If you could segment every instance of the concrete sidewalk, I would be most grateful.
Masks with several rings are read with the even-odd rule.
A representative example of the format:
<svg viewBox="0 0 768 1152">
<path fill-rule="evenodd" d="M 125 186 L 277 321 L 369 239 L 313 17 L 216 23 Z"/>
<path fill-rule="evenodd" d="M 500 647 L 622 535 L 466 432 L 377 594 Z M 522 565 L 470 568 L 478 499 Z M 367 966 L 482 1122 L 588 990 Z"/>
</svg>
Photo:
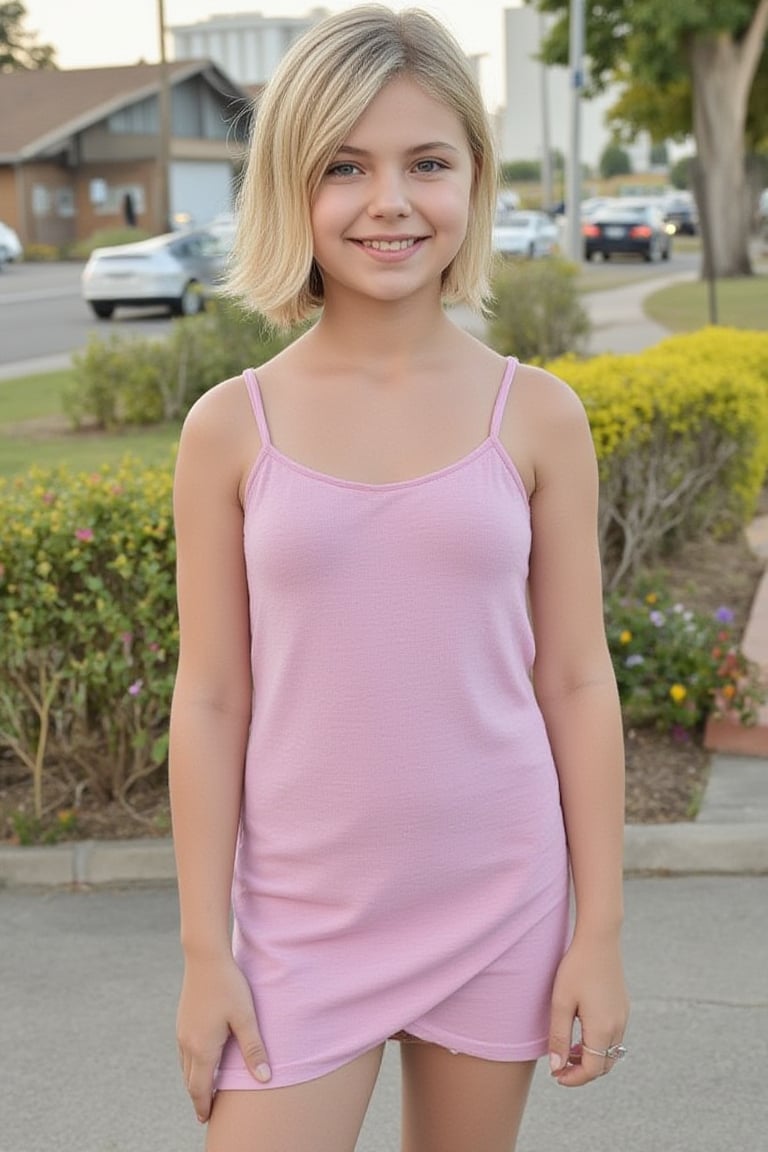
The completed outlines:
<svg viewBox="0 0 768 1152">
<path fill-rule="evenodd" d="M 0 1152 L 202 1152 L 204 1136 L 186 1096 L 176 1060 L 174 1021 L 182 964 L 176 894 L 170 885 L 147 888 L 71 891 L 0 890 L 3 943 L 0 953 L 0 1078 L 3 1101 Z M 538 1067 L 519 1142 L 521 1152 L 765 1152 L 768 1115 L 765 1069 L 768 1058 L 768 1008 L 765 966 L 768 944 L 765 877 L 631 878 L 626 885 L 625 955 L 633 1010 L 625 1040 L 630 1054 L 609 1076 L 577 1092 L 562 1089 L 552 1083 L 543 1060 Z M 384 1065 L 357 1149 L 361 1152 L 395 1152 L 399 1147 L 400 1090 L 397 1045 L 388 1045 Z"/>
</svg>

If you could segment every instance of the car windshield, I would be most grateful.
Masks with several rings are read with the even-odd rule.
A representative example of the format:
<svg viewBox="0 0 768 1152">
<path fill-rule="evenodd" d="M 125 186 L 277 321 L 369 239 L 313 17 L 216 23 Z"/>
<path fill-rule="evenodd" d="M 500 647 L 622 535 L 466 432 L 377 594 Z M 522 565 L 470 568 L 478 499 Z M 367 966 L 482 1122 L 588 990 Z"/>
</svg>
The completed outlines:
<svg viewBox="0 0 768 1152">
<path fill-rule="evenodd" d="M 629 205 L 624 207 L 618 206 L 614 206 L 603 209 L 599 213 L 600 220 L 616 220 L 639 219 L 645 219 L 649 210 L 643 206 Z"/>
</svg>

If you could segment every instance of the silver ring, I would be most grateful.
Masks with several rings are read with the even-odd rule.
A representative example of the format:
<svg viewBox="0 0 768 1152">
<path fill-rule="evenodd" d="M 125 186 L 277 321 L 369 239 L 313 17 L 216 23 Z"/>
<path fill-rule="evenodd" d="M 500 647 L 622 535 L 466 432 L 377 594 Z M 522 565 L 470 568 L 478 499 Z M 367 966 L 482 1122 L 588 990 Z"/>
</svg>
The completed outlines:
<svg viewBox="0 0 768 1152">
<path fill-rule="evenodd" d="M 606 1049 L 602 1050 L 593 1049 L 582 1042 L 581 1046 L 582 1050 L 604 1059 L 609 1059 L 617 1061 L 623 1059 L 627 1054 L 627 1049 L 623 1044 L 619 1043 L 608 1046 Z"/>
</svg>

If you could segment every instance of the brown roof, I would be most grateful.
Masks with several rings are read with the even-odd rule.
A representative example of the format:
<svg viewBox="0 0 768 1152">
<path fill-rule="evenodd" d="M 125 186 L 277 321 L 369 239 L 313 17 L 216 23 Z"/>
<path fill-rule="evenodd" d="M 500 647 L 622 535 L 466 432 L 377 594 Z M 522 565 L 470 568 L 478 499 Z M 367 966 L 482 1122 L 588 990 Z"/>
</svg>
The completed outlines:
<svg viewBox="0 0 768 1152">
<path fill-rule="evenodd" d="M 0 74 L 0 162 L 7 163 L 30 158 L 55 149 L 70 137 L 118 110 L 155 94 L 160 88 L 161 64 L 142 64 L 128 66 L 71 70 L 31 70 Z M 218 89 L 229 95 L 248 101 L 248 94 L 208 60 L 168 61 L 171 84 L 176 84 L 200 73 L 206 73 Z"/>
</svg>

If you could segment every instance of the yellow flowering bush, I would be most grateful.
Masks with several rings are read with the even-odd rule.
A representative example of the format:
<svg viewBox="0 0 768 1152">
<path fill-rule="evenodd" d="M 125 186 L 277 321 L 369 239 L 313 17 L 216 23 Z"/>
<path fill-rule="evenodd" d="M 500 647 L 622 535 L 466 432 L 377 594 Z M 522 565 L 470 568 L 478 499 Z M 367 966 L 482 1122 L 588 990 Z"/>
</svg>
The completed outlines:
<svg viewBox="0 0 768 1152">
<path fill-rule="evenodd" d="M 546 367 L 569 382 L 585 404 L 599 462 L 601 478 L 600 540 L 609 588 L 616 588 L 639 570 L 642 564 L 685 538 L 707 530 L 725 531 L 745 522 L 753 512 L 768 466 L 768 333 L 709 328 L 693 334 L 672 337 L 639 355 L 599 356 L 583 362 L 570 357 L 549 363 Z"/>
<path fill-rule="evenodd" d="M 174 577 L 175 548 L 171 519 L 171 467 L 148 470 L 127 459 L 119 468 L 105 467 L 96 473 L 75 475 L 64 469 L 34 472 L 0 484 L 0 746 L 28 769 L 33 785 L 35 817 L 41 817 L 46 801 L 44 783 L 56 781 L 55 803 L 60 806 L 68 789 L 73 803 L 84 787 L 100 798 L 127 801 L 132 789 L 145 778 L 162 772 L 166 759 L 166 729 L 177 648 L 177 632 Z"/>
</svg>

